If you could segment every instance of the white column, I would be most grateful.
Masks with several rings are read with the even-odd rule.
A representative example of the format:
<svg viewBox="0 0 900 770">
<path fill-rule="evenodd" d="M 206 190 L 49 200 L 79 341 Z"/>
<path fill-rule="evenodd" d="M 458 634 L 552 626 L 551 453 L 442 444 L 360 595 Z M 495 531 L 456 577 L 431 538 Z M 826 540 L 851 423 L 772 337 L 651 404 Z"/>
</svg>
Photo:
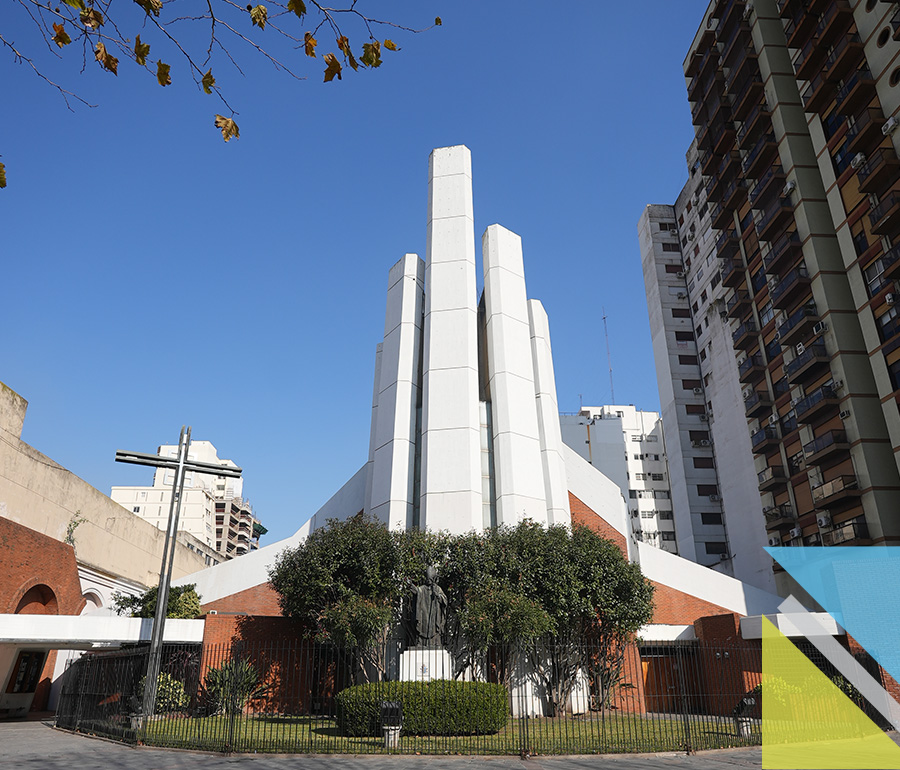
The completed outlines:
<svg viewBox="0 0 900 770">
<path fill-rule="evenodd" d="M 413 471 L 415 452 L 416 408 L 419 392 L 418 377 L 424 285 L 424 263 L 414 254 L 407 254 L 391 268 L 389 275 L 384 338 L 381 357 L 377 416 L 374 434 L 373 468 L 370 512 L 394 530 L 402 530 L 411 525 L 413 504 Z"/>
<path fill-rule="evenodd" d="M 372 411 L 370 423 L 370 438 L 366 469 L 365 509 L 366 513 L 371 513 L 371 494 L 373 477 L 374 457 L 376 445 L 376 435 L 378 400 L 380 388 L 380 379 L 383 344 L 379 343 L 376 347 L 372 404 Z"/>
<path fill-rule="evenodd" d="M 548 317 L 541 303 L 536 300 L 529 300 L 528 304 L 534 372 L 535 392 L 539 430 L 542 452 L 542 464 L 546 494 L 547 524 L 559 524 L 569 526 L 571 522 L 565 464 L 561 437 Z"/>
<path fill-rule="evenodd" d="M 421 520 L 423 527 L 459 533 L 481 528 L 481 493 L 476 284 L 473 208 L 470 151 L 463 146 L 436 149 L 431 153 L 429 165 L 429 190 L 426 256 L 421 481 Z"/>
<path fill-rule="evenodd" d="M 485 333 L 487 346 L 488 384 L 493 416 L 494 470 L 498 524 L 514 525 L 526 519 L 542 522 L 548 520 L 536 406 L 531 336 L 527 304 L 521 238 L 499 225 L 491 225 L 484 233 L 482 243 L 484 277 Z"/>
</svg>

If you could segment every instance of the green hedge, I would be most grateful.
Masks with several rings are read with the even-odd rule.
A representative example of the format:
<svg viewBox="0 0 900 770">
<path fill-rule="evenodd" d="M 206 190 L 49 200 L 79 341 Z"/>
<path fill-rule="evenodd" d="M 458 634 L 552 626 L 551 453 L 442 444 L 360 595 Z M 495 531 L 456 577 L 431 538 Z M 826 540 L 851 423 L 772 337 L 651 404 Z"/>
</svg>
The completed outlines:
<svg viewBox="0 0 900 770">
<path fill-rule="evenodd" d="M 382 701 L 401 701 L 403 709 L 403 735 L 471 735 L 496 733 L 507 724 L 509 717 L 508 695 L 503 685 L 480 682 L 466 682 L 451 680 L 434 680 L 429 682 L 388 682 L 364 684 L 345 689 L 336 696 L 336 707 L 338 723 L 343 734 L 349 736 L 381 736 L 380 714 Z"/>
</svg>

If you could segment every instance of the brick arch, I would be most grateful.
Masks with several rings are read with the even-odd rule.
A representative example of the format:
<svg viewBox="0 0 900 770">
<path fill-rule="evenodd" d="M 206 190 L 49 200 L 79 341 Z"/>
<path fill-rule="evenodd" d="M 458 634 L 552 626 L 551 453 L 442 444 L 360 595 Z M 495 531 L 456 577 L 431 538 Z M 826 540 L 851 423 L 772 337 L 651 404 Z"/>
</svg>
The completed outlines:
<svg viewBox="0 0 900 770">
<path fill-rule="evenodd" d="M 17 589 L 11 592 L 10 599 L 5 612 L 9 614 L 22 614 L 19 609 L 27 594 L 35 588 L 42 587 L 48 591 L 53 598 L 54 608 L 53 612 L 48 613 L 44 612 L 38 614 L 59 614 L 59 601 L 55 592 L 50 586 L 45 583 L 45 578 L 39 577 L 32 577 L 21 584 Z M 37 613 L 23 613 L 26 614 L 35 614 Z"/>
<path fill-rule="evenodd" d="M 59 603 L 55 593 L 52 588 L 44 583 L 37 582 L 24 592 L 16 605 L 15 614 L 40 615 L 59 615 Z"/>
</svg>

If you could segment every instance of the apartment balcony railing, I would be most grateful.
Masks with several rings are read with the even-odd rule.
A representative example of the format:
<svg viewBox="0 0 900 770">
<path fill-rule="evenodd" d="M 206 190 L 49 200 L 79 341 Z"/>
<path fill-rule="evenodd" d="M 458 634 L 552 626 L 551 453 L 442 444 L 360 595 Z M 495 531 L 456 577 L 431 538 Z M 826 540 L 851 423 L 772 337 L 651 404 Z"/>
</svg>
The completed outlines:
<svg viewBox="0 0 900 770">
<path fill-rule="evenodd" d="M 750 26 L 745 24 L 737 27 L 729 43 L 726 43 L 722 53 L 722 63 L 726 65 L 729 71 L 726 77 L 726 84 L 729 90 L 734 82 L 742 80 L 758 70 L 757 56 L 750 37 Z M 742 30 L 744 34 L 741 43 L 735 45 Z"/>
<path fill-rule="evenodd" d="M 766 131 L 756 142 L 743 159 L 742 164 L 742 169 L 745 175 L 752 178 L 756 178 L 764 168 L 768 167 L 768 162 L 772 160 L 777 150 L 777 144 L 773 133 Z"/>
<path fill-rule="evenodd" d="M 764 390 L 762 391 L 752 390 L 748 397 L 744 399 L 745 411 L 746 417 L 755 417 L 763 413 L 772 410 L 773 402 L 768 392 Z"/>
<path fill-rule="evenodd" d="M 816 26 L 816 33 L 822 45 L 828 47 L 842 32 L 846 30 L 853 18 L 852 10 L 847 0 L 832 0 L 823 11 Z"/>
<path fill-rule="evenodd" d="M 766 426 L 758 430 L 751 434 L 751 443 L 752 451 L 756 454 L 767 454 L 778 447 L 779 441 L 778 433 L 775 427 L 771 426 Z"/>
<path fill-rule="evenodd" d="M 770 287 L 770 298 L 774 306 L 780 308 L 784 308 L 792 304 L 796 294 L 800 291 L 807 288 L 810 282 L 810 278 L 804 264 L 788 272 L 776 285 Z"/>
<path fill-rule="evenodd" d="M 755 354 L 748 357 L 738 365 L 740 383 L 750 382 L 755 382 L 761 379 L 765 370 L 765 363 L 760 355 Z"/>
<path fill-rule="evenodd" d="M 752 306 L 752 298 L 745 290 L 736 290 L 732 296 L 728 300 L 726 304 L 726 309 L 729 316 L 733 318 L 739 318 L 745 316 Z"/>
<path fill-rule="evenodd" d="M 890 22 L 890 25 L 892 29 L 892 36 L 894 40 L 900 40 L 900 10 L 898 10 L 892 18 Z"/>
<path fill-rule="evenodd" d="M 857 68 L 862 59 L 863 45 L 858 34 L 843 35 L 828 56 L 824 64 L 824 68 L 829 78 L 833 81 L 841 80 L 850 71 Z"/>
<path fill-rule="evenodd" d="M 720 203 L 713 203 L 710 208 L 711 226 L 715 229 L 720 230 L 724 229 L 733 222 L 733 210 Z"/>
<path fill-rule="evenodd" d="M 833 546 L 849 544 L 859 544 L 863 541 L 867 541 L 871 540 L 867 524 L 864 522 L 852 522 L 838 527 L 828 532 L 822 533 L 822 538 L 824 546 Z"/>
<path fill-rule="evenodd" d="M 784 234 L 772 243 L 769 252 L 763 256 L 763 265 L 766 273 L 777 273 L 793 261 L 801 254 L 802 250 L 800 239 L 796 230 Z"/>
<path fill-rule="evenodd" d="M 792 64 L 796 77 L 801 80 L 808 80 L 810 75 L 818 71 L 827 54 L 827 47 L 820 46 L 818 36 L 812 36 L 798 52 L 792 61 Z"/>
<path fill-rule="evenodd" d="M 832 410 L 836 409 L 839 402 L 838 398 L 832 387 L 828 385 L 823 385 L 801 400 L 794 405 L 794 409 L 797 419 L 802 422 L 808 422 L 817 415 L 830 408 Z"/>
<path fill-rule="evenodd" d="M 758 473 L 758 486 L 761 491 L 766 491 L 773 488 L 782 487 L 787 484 L 787 480 L 784 470 L 781 466 L 769 466 L 763 471 Z"/>
<path fill-rule="evenodd" d="M 833 430 L 826 433 L 803 446 L 804 457 L 807 464 L 814 463 L 835 453 L 848 450 L 849 448 L 844 431 Z"/>
<path fill-rule="evenodd" d="M 771 117 L 766 104 L 761 102 L 752 109 L 743 120 L 740 130 L 737 133 L 737 139 L 738 143 L 742 149 L 749 149 L 757 139 L 761 132 L 771 128 Z"/>
<path fill-rule="evenodd" d="M 881 275 L 885 278 L 891 278 L 900 272 L 900 243 L 897 243 L 880 257 L 884 273 Z M 895 205 L 900 204 L 898 200 Z"/>
<path fill-rule="evenodd" d="M 835 109 L 843 114 L 853 114 L 870 101 L 875 94 L 875 84 L 870 72 L 864 68 L 860 68 L 846 80 L 845 84 L 839 89 L 835 97 Z"/>
<path fill-rule="evenodd" d="M 717 238 L 715 246 L 716 257 L 723 259 L 728 259 L 738 252 L 738 243 L 736 231 L 733 228 L 722 232 Z"/>
<path fill-rule="evenodd" d="M 816 27 L 818 18 L 815 14 L 809 13 L 807 9 L 800 4 L 789 8 L 790 16 L 788 21 L 784 26 L 785 35 L 787 40 L 787 45 L 792 48 L 802 48 L 807 41 L 808 37 L 812 34 Z"/>
<path fill-rule="evenodd" d="M 845 135 L 846 146 L 849 154 L 852 158 L 858 152 L 867 152 L 880 143 L 884 139 L 880 129 L 885 120 L 882 111 L 875 107 L 867 107 L 855 117 L 854 122 L 848 128 Z"/>
<path fill-rule="evenodd" d="M 766 521 L 766 528 L 769 529 L 792 525 L 795 520 L 793 509 L 790 503 L 783 503 L 779 505 L 764 508 L 763 511 Z"/>
<path fill-rule="evenodd" d="M 733 346 L 743 348 L 754 342 L 758 331 L 755 321 L 752 319 L 748 319 L 737 328 L 732 335 L 733 339 Z"/>
<path fill-rule="evenodd" d="M 774 165 L 759 178 L 750 190 L 748 195 L 751 207 L 759 208 L 766 196 L 767 192 L 773 189 L 779 189 L 783 187 L 785 176 L 780 165 Z"/>
<path fill-rule="evenodd" d="M 830 102 L 834 94 L 836 87 L 834 83 L 827 75 L 826 71 L 819 71 L 815 76 L 810 79 L 807 86 L 801 95 L 805 111 L 810 113 L 819 112 Z"/>
<path fill-rule="evenodd" d="M 860 192 L 868 193 L 879 192 L 888 187 L 900 177 L 900 161 L 893 149 L 879 148 L 868 155 L 866 159 L 857 171 Z"/>
<path fill-rule="evenodd" d="M 743 266 L 739 259 L 724 260 L 721 271 L 721 280 L 724 285 L 730 287 L 734 287 L 740 284 L 745 278 Z"/>
<path fill-rule="evenodd" d="M 736 120 L 743 120 L 754 106 L 760 103 L 760 98 L 765 90 L 763 84 L 760 74 L 757 72 L 752 73 L 740 84 L 736 88 L 732 102 L 732 114 Z"/>
<path fill-rule="evenodd" d="M 890 235 L 897 234 L 900 229 L 900 191 L 894 190 L 886 196 L 880 202 L 869 214 L 872 232 L 881 235 Z M 891 253 L 896 250 L 896 245 L 891 249 Z"/>
<path fill-rule="evenodd" d="M 768 201 L 755 222 L 756 231 L 760 240 L 770 241 L 780 234 L 793 216 L 793 206 L 789 199 L 778 196 Z"/>
<path fill-rule="evenodd" d="M 830 357 L 823 342 L 819 341 L 808 346 L 792 360 L 784 365 L 784 371 L 790 382 L 795 383 L 802 381 L 829 363 Z"/>
<path fill-rule="evenodd" d="M 858 479 L 852 475 L 841 475 L 836 478 L 817 486 L 811 488 L 813 502 L 816 506 L 827 507 L 840 502 L 850 497 L 858 497 L 861 493 L 858 487 Z"/>
</svg>

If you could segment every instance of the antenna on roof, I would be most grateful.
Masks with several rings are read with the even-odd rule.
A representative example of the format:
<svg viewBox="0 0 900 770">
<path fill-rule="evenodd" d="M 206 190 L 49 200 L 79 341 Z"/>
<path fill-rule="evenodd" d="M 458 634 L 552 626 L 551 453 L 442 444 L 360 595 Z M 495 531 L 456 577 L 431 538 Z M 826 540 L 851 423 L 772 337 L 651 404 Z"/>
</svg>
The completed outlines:
<svg viewBox="0 0 900 770">
<path fill-rule="evenodd" d="M 611 395 L 611 403 L 614 404 L 616 403 L 614 392 L 613 377 L 613 370 L 611 362 L 607 322 L 607 316 L 605 312 L 605 307 L 602 307 L 602 318 L 603 322 L 609 371 Z"/>
</svg>

